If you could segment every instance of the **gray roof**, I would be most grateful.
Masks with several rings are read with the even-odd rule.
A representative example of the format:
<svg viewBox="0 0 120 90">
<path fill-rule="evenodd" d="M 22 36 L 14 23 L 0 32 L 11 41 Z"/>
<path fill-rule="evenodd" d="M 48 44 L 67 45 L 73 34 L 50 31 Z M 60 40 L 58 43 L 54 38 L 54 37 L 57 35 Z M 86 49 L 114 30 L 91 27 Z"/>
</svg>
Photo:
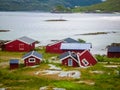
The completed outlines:
<svg viewBox="0 0 120 90">
<path fill-rule="evenodd" d="M 60 49 L 65 50 L 90 50 L 91 46 L 91 43 L 62 43 Z"/>
<path fill-rule="evenodd" d="M 34 56 L 40 59 L 42 59 L 42 55 L 35 51 L 32 51 L 28 53 L 23 56 L 22 58 L 25 59 L 31 56 Z"/>
<path fill-rule="evenodd" d="M 36 41 L 28 37 L 24 36 L 20 38 L 17 39 L 19 40 L 29 44 L 31 44 L 35 42 Z"/>
<path fill-rule="evenodd" d="M 68 56 L 70 56 L 76 59 L 77 61 L 77 55 L 69 51 L 67 52 L 66 52 L 60 55 L 59 58 L 60 59 L 62 59 Z"/>
<path fill-rule="evenodd" d="M 18 64 L 19 62 L 19 60 L 17 59 L 11 59 L 10 62 L 10 64 Z"/>
<path fill-rule="evenodd" d="M 78 41 L 71 38 L 67 38 L 63 40 L 65 43 L 80 43 Z"/>
<path fill-rule="evenodd" d="M 109 47 L 108 48 L 108 52 L 120 52 L 120 46 L 111 46 Z"/>
</svg>

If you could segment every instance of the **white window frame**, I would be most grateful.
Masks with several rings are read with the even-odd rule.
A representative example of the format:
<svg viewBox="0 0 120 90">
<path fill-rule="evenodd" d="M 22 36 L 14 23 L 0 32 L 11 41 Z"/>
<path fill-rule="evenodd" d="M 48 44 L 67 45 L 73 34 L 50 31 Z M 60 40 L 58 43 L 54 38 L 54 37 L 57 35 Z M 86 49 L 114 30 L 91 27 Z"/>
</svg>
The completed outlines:
<svg viewBox="0 0 120 90">
<path fill-rule="evenodd" d="M 72 59 L 68 59 L 68 66 L 73 66 L 73 60 Z"/>
<path fill-rule="evenodd" d="M 30 58 L 29 57 L 29 62 L 35 62 L 35 58 Z M 32 59 L 33 61 L 30 60 Z"/>
<path fill-rule="evenodd" d="M 84 58 L 83 60 L 82 58 L 82 63 L 86 66 L 90 63 Z"/>
</svg>

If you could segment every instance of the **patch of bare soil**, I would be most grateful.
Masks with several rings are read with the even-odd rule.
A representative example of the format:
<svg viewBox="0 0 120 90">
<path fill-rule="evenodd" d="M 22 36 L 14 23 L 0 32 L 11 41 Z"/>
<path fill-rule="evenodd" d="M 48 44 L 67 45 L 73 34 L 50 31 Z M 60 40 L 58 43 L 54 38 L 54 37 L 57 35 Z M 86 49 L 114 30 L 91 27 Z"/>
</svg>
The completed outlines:
<svg viewBox="0 0 120 90">
<path fill-rule="evenodd" d="M 80 78 L 80 74 L 81 75 L 79 71 L 75 70 L 69 71 L 64 71 L 60 68 L 55 66 L 56 65 L 49 64 L 50 68 L 49 66 L 49 69 L 45 70 L 39 70 L 35 72 L 34 71 L 34 75 L 41 76 L 41 75 L 44 76 L 53 77 L 53 76 L 57 78 L 74 78 L 72 79 L 76 78 Z"/>
<path fill-rule="evenodd" d="M 90 71 L 90 73 L 99 74 L 103 74 L 104 72 L 105 71 L 100 71 L 96 70 L 94 71 Z"/>
<path fill-rule="evenodd" d="M 119 66 L 117 65 L 104 65 L 104 67 L 111 68 L 117 68 Z"/>
<path fill-rule="evenodd" d="M 95 85 L 95 82 L 91 80 L 82 80 L 75 83 L 81 83 L 89 85 L 93 86 L 91 85 Z"/>
<path fill-rule="evenodd" d="M 45 87 L 40 87 L 40 89 L 38 90 L 67 90 L 64 88 L 60 88 L 48 86 L 43 86 Z"/>
</svg>

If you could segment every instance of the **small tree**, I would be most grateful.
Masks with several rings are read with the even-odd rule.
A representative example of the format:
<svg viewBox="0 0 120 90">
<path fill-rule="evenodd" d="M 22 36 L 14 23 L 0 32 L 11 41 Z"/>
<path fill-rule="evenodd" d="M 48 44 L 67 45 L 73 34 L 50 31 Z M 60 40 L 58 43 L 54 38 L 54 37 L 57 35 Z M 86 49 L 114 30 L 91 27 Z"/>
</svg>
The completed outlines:
<svg viewBox="0 0 120 90">
<path fill-rule="evenodd" d="M 77 40 L 81 43 L 85 43 L 87 42 L 81 39 L 79 39 Z"/>
</svg>

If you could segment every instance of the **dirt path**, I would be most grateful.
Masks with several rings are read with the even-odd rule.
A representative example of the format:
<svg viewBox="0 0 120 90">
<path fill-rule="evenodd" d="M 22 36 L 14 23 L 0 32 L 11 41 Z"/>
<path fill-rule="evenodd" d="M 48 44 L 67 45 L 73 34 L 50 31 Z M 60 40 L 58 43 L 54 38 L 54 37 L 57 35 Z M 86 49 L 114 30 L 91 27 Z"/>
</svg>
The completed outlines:
<svg viewBox="0 0 120 90">
<path fill-rule="evenodd" d="M 2 67 L 3 68 L 8 66 L 9 64 L 9 62 L 7 61 L 5 62 L 0 62 L 0 67 Z"/>
</svg>

